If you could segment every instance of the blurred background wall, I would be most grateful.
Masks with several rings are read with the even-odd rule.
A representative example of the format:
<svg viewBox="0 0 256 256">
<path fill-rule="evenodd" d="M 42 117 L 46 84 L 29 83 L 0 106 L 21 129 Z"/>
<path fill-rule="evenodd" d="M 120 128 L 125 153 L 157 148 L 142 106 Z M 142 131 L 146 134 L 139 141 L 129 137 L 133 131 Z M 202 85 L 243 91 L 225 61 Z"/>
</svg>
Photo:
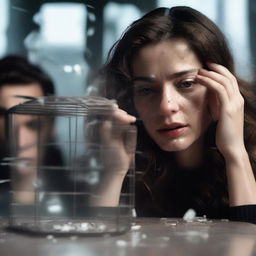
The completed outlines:
<svg viewBox="0 0 256 256">
<path fill-rule="evenodd" d="M 135 0 L 85 0 L 81 1 L 49 0 L 0 0 L 0 57 L 11 54 L 16 54 L 28 57 L 34 63 L 38 64 L 51 75 L 55 83 L 58 95 L 83 95 L 89 83 L 90 78 L 105 61 L 109 49 L 130 23 L 145 13 L 157 7 L 171 7 L 177 5 L 184 5 L 193 7 L 202 12 L 218 24 L 226 36 L 235 58 L 237 73 L 243 78 L 248 80 L 255 79 L 256 69 L 256 0 L 250 0 Z"/>
</svg>

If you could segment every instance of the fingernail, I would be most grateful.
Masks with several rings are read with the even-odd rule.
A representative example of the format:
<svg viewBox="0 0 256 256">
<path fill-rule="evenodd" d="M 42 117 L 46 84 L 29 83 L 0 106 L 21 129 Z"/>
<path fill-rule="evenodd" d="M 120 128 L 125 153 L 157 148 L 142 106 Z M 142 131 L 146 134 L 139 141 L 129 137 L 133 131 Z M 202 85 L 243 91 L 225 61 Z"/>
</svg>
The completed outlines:
<svg viewBox="0 0 256 256">
<path fill-rule="evenodd" d="M 135 122 L 136 121 L 136 117 L 132 116 L 131 117 L 131 122 Z"/>
</svg>

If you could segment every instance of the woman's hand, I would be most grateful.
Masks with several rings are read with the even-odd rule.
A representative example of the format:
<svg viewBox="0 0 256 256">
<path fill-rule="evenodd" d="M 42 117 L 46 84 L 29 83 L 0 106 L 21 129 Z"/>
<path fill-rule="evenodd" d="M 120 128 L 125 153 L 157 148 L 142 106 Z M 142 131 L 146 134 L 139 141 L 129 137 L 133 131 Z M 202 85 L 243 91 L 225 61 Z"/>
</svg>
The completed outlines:
<svg viewBox="0 0 256 256">
<path fill-rule="evenodd" d="M 118 205 L 122 185 L 125 175 L 134 162 L 134 155 L 136 144 L 136 128 L 129 124 L 135 122 L 136 118 L 115 106 L 112 113 L 107 119 L 100 120 L 100 118 L 90 122 L 87 125 L 87 140 L 92 148 L 90 157 L 97 160 L 102 169 L 100 178 L 96 188 L 90 200 L 91 206 L 114 206 Z"/>
<path fill-rule="evenodd" d="M 92 147 L 89 146 L 89 151 L 95 152 L 95 156 L 100 162 L 104 168 L 104 172 L 124 174 L 125 175 L 128 170 L 131 163 L 131 158 L 135 150 L 136 144 L 136 127 L 129 125 L 134 122 L 135 122 L 136 118 L 130 115 L 124 111 L 115 106 L 112 113 L 107 117 L 103 117 L 103 119 L 99 119 L 95 118 L 95 120 L 88 122 L 86 134 L 87 134 L 87 144 L 92 145 Z"/>
<path fill-rule="evenodd" d="M 239 90 L 239 87 L 236 79 L 232 73 L 227 69 L 223 66 L 217 64 L 209 63 L 208 66 L 210 71 L 204 69 L 200 69 L 197 76 L 197 81 L 205 86 L 210 89 L 209 100 L 209 106 L 211 114 L 214 120 L 218 122 L 217 124 L 216 137 L 216 145 L 221 153 L 226 158 L 232 157 L 234 153 L 236 154 L 240 151 L 245 149 L 244 144 L 243 132 L 244 118 L 244 100 Z"/>
<path fill-rule="evenodd" d="M 238 84 L 235 77 L 223 66 L 216 64 L 208 64 L 211 71 L 208 71 L 203 69 L 199 70 L 197 77 L 198 82 L 206 86 L 211 92 L 209 100 L 209 105 L 212 116 L 217 121 L 216 138 L 216 144 L 219 150 L 225 159 L 229 198 L 229 205 L 234 206 L 256 204 L 256 184 L 249 158 L 248 154 L 245 148 L 243 135 L 244 115 L 244 99 L 240 93 Z"/>
</svg>

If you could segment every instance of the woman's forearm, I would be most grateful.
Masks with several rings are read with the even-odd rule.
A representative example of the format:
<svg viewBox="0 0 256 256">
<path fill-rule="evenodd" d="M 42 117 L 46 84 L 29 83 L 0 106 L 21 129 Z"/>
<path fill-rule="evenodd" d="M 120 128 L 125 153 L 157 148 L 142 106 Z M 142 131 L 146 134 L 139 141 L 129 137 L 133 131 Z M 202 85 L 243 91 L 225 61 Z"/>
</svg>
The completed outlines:
<svg viewBox="0 0 256 256">
<path fill-rule="evenodd" d="M 231 155 L 227 158 L 225 158 L 226 162 L 226 169 L 228 185 L 229 198 L 230 206 L 235 206 L 252 204 L 256 204 L 256 184 L 252 169 L 248 155 L 248 154 L 244 147 L 242 150 L 237 150 Z"/>
<path fill-rule="evenodd" d="M 111 175 L 109 175 L 103 178 L 103 179 L 99 185 L 98 189 L 92 194 L 90 200 L 90 204 L 91 206 L 100 207 L 113 207 L 118 205 L 120 197 L 121 191 L 122 186 L 125 175 L 124 175 L 120 173 L 114 173 Z"/>
</svg>

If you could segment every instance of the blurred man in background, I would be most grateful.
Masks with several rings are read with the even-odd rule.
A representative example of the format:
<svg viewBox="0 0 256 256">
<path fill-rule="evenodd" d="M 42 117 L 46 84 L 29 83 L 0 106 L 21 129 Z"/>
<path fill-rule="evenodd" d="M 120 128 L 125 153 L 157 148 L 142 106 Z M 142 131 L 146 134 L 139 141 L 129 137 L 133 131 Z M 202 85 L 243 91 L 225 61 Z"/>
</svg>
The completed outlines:
<svg viewBox="0 0 256 256">
<path fill-rule="evenodd" d="M 12 107 L 16 105 L 29 99 L 50 95 L 54 95 L 54 87 L 53 83 L 49 77 L 38 67 L 34 65 L 29 62 L 24 58 L 17 56 L 10 56 L 4 58 L 0 60 L 0 142 L 4 141 L 5 128 L 4 115 L 7 110 Z"/>
<path fill-rule="evenodd" d="M 15 56 L 9 56 L 0 60 L 0 163 L 0 203 L 5 200 L 6 196 L 4 194 L 8 191 L 10 175 L 8 166 L 5 165 L 5 158 L 8 154 L 6 132 L 6 111 L 12 107 L 27 100 L 54 94 L 54 85 L 50 78 L 38 67 L 32 64 L 23 57 Z M 19 145 L 20 149 L 18 155 L 19 158 L 29 160 L 29 164 L 22 167 L 18 168 L 19 182 L 20 189 L 25 191 L 24 187 L 28 188 L 35 176 L 34 168 L 37 160 L 36 129 L 36 122 L 35 117 L 22 115 L 18 118 L 19 132 Z M 28 194 L 20 193 L 16 195 L 18 201 L 25 204 L 32 200 L 33 193 Z M 0 213 L 5 211 L 0 204 Z"/>
</svg>

